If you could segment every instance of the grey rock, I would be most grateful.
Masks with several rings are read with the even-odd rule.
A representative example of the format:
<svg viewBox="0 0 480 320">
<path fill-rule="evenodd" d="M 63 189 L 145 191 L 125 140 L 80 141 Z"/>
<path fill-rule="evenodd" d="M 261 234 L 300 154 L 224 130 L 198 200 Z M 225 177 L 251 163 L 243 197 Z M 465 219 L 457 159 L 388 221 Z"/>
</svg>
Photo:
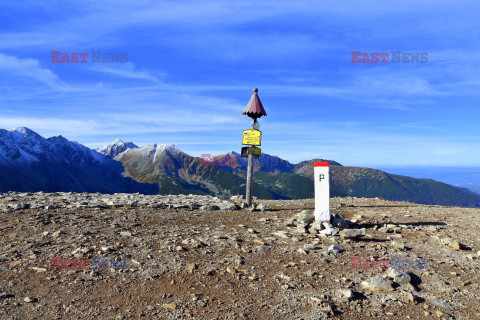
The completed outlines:
<svg viewBox="0 0 480 320">
<path fill-rule="evenodd" d="M 401 285 L 403 284 L 407 284 L 411 282 L 411 277 L 407 273 L 403 273 L 403 272 L 397 269 L 393 268 L 389 268 L 387 271 L 387 275 L 391 278 L 393 279 L 393 281 Z"/>
<path fill-rule="evenodd" d="M 193 210 L 199 209 L 201 206 L 202 205 L 194 202 L 192 203 L 188 203 L 188 207 Z M 164 204 L 163 203 L 157 204 L 157 209 L 159 204 L 161 206 L 159 206 L 160 208 L 164 206 Z"/>
<path fill-rule="evenodd" d="M 332 231 L 331 235 L 334 236 L 338 235 L 340 230 L 341 229 L 336 228 L 335 226 L 332 230 Z"/>
<path fill-rule="evenodd" d="M 11 208 L 15 210 L 28 209 L 30 206 L 30 204 L 24 203 L 17 203 L 9 206 L 11 207 Z"/>
<path fill-rule="evenodd" d="M 353 291 L 349 289 L 339 289 L 338 292 L 340 294 L 341 298 L 341 300 L 353 300 L 355 299 L 355 295 Z"/>
<path fill-rule="evenodd" d="M 444 238 L 442 238 L 441 241 L 443 244 L 447 245 L 452 248 L 458 250 L 463 248 L 465 246 L 459 242 L 448 237 Z"/>
<path fill-rule="evenodd" d="M 296 230 L 297 233 L 304 234 L 308 233 L 307 229 L 306 231 L 306 226 L 304 225 L 298 225 L 295 230 Z"/>
<path fill-rule="evenodd" d="M 335 245 L 331 245 L 328 249 L 328 253 L 331 253 L 336 254 L 341 252 L 342 250 L 338 247 Z"/>
<path fill-rule="evenodd" d="M 57 237 L 61 235 L 65 235 L 67 233 L 63 230 L 59 230 L 55 232 L 53 234 L 52 232 L 52 237 Z"/>
<path fill-rule="evenodd" d="M 264 203 L 262 203 L 256 208 L 262 212 L 266 210 L 266 204 Z"/>
<path fill-rule="evenodd" d="M 327 235 L 331 235 L 333 234 L 333 230 L 335 229 L 330 228 L 328 229 L 320 230 L 319 233 L 322 234 Z"/>
<path fill-rule="evenodd" d="M 200 208 L 200 210 L 207 211 L 220 210 L 220 207 L 216 205 L 205 205 Z"/>
<path fill-rule="evenodd" d="M 132 236 L 132 233 L 128 231 L 121 231 L 120 234 L 122 237 L 128 237 Z"/>
<path fill-rule="evenodd" d="M 360 229 L 345 229 L 340 231 L 339 233 L 340 237 L 345 238 L 358 238 L 366 235 L 366 229 L 364 228 Z"/>
<path fill-rule="evenodd" d="M 298 223 L 303 223 L 301 224 L 307 225 L 313 223 L 315 218 L 314 214 L 309 210 L 304 210 L 297 215 L 297 219 Z"/>
<path fill-rule="evenodd" d="M 387 233 L 391 230 L 386 226 L 384 226 L 382 227 L 377 230 L 383 233 Z"/>
<path fill-rule="evenodd" d="M 28 303 L 38 302 L 38 299 L 36 298 L 30 297 L 26 297 L 22 300 Z"/>
<path fill-rule="evenodd" d="M 249 211 L 252 212 L 256 211 L 257 209 L 257 204 L 253 202 L 249 208 Z"/>
<path fill-rule="evenodd" d="M 287 232 L 283 231 L 276 231 L 278 232 L 274 232 L 273 235 L 274 235 L 281 238 L 289 238 L 289 234 L 288 236 Z"/>
<path fill-rule="evenodd" d="M 312 277 L 318 274 L 316 271 L 312 270 L 307 270 L 309 271 L 304 272 L 305 275 L 309 277 Z"/>
<path fill-rule="evenodd" d="M 433 304 L 439 307 L 451 310 L 453 309 L 453 306 L 447 302 L 441 300 L 435 297 L 431 296 L 427 297 L 427 299 Z"/>
<path fill-rule="evenodd" d="M 329 222 L 322 222 L 323 229 L 332 229 L 333 227 L 331 223 Z"/>
<path fill-rule="evenodd" d="M 366 281 L 361 282 L 360 287 L 367 290 L 372 291 L 392 291 L 395 289 L 392 287 L 393 283 L 391 280 L 382 278 L 381 276 L 375 276 L 370 282 Z"/>
<path fill-rule="evenodd" d="M 335 214 L 333 219 L 332 226 L 340 228 L 345 229 L 349 227 L 348 223 L 343 216 L 339 214 Z"/>
<path fill-rule="evenodd" d="M 322 223 L 321 221 L 314 221 L 311 225 L 311 227 L 316 228 L 314 229 L 321 231 L 319 230 L 325 229 L 325 228 Z"/>
<path fill-rule="evenodd" d="M 239 208 L 233 203 L 221 203 L 223 204 L 219 204 L 220 209 L 223 210 L 236 210 Z"/>
<path fill-rule="evenodd" d="M 183 209 L 190 208 L 189 205 L 185 204 L 174 204 L 173 207 L 175 209 Z"/>
</svg>

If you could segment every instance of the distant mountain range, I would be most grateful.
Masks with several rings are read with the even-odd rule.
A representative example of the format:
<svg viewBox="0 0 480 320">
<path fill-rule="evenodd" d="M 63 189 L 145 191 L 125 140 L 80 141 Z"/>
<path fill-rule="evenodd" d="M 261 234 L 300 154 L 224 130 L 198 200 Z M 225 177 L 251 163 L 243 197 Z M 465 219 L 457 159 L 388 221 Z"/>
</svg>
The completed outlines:
<svg viewBox="0 0 480 320">
<path fill-rule="evenodd" d="M 453 185 L 459 187 L 463 187 L 480 194 L 480 167 L 471 167 L 464 166 L 460 167 L 438 166 L 398 166 L 392 167 L 378 168 L 378 169 L 396 174 L 398 174 L 425 179 L 431 179 Z"/>
<path fill-rule="evenodd" d="M 27 128 L 18 128 L 11 131 L 0 129 L 0 192 L 15 191 L 37 191 L 54 192 L 59 191 L 112 193 L 117 192 L 140 192 L 150 194 L 158 193 L 158 187 L 154 185 L 148 185 L 139 183 L 130 178 L 122 176 L 124 169 L 122 164 L 109 158 L 103 154 L 75 142 L 70 141 L 61 136 L 45 139 L 33 131 Z"/>
<path fill-rule="evenodd" d="M 220 155 L 221 161 L 209 162 L 204 159 L 188 155 L 173 145 L 153 145 L 139 147 L 132 143 L 116 140 L 110 144 L 96 150 L 90 149 L 76 142 L 72 142 L 60 136 L 46 139 L 26 127 L 9 131 L 0 129 L 0 192 L 15 191 L 38 191 L 53 192 L 60 191 L 112 193 L 121 192 L 137 192 L 149 194 L 209 194 L 226 197 L 245 193 L 245 180 L 247 161 L 234 151 Z M 315 159 L 294 164 L 275 156 L 264 154 L 255 160 L 254 187 L 254 195 L 260 198 L 275 199 L 314 198 L 313 175 L 313 163 L 317 161 L 329 161 L 331 170 L 331 196 L 379 197 L 391 200 L 401 200 L 419 203 L 471 207 L 480 207 L 480 195 L 467 190 L 432 180 L 389 174 L 379 170 L 359 167 L 346 167 L 334 161 Z"/>
</svg>

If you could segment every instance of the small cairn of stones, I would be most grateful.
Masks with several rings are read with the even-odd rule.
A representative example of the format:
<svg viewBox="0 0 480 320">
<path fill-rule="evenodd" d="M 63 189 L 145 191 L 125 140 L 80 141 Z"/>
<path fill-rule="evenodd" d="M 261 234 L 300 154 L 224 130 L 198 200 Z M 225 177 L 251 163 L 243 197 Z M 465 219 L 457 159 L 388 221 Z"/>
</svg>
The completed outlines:
<svg viewBox="0 0 480 320">
<path fill-rule="evenodd" d="M 297 232 L 302 234 L 308 233 L 313 234 L 317 234 L 323 237 L 330 236 L 334 236 L 338 235 L 342 238 L 348 238 L 352 239 L 362 237 L 366 235 L 366 228 L 356 229 L 354 223 L 347 220 L 340 214 L 332 214 L 330 221 L 323 222 L 321 221 L 315 221 L 315 215 L 309 210 L 304 210 L 286 221 L 286 227 L 295 227 Z"/>
</svg>

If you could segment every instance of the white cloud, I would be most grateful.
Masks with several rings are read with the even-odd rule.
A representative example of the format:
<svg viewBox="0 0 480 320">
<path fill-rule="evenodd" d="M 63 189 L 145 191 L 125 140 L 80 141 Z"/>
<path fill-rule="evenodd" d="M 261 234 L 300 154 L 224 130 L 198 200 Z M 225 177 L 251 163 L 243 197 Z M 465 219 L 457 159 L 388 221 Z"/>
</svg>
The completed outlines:
<svg viewBox="0 0 480 320">
<path fill-rule="evenodd" d="M 135 65 L 129 61 L 128 63 L 118 64 L 108 66 L 104 64 L 100 64 L 90 65 L 90 70 L 98 72 L 106 73 L 114 75 L 122 78 L 150 80 L 151 81 L 158 82 L 159 80 L 158 78 L 152 75 L 148 71 L 144 70 L 136 70 Z M 165 78 L 165 74 L 158 75 L 162 78 Z"/>
<path fill-rule="evenodd" d="M 34 59 L 26 58 L 28 59 L 21 59 L 11 56 L 0 53 L 0 71 L 10 75 L 14 74 L 33 79 L 52 87 L 56 87 L 60 84 L 57 76 L 50 70 L 46 68 L 41 67 L 39 61 Z"/>
</svg>

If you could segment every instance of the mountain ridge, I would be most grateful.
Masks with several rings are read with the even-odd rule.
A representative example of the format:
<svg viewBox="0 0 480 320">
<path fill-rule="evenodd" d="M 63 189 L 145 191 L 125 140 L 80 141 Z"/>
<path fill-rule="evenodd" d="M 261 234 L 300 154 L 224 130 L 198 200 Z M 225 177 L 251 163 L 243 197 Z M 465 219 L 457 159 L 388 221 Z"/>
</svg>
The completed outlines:
<svg viewBox="0 0 480 320">
<path fill-rule="evenodd" d="M 0 129 L 0 191 L 4 192 L 11 191 L 24 191 L 33 192 L 37 191 L 54 192 L 60 191 L 113 193 L 118 192 L 143 192 L 148 194 L 157 193 L 158 188 L 154 185 L 148 185 L 140 184 L 132 179 L 122 176 L 123 166 L 118 162 L 108 158 L 108 157 L 77 142 L 73 142 L 61 136 L 46 138 L 42 137 L 28 128 L 21 127 L 10 131 Z"/>
<path fill-rule="evenodd" d="M 73 142 L 61 136 L 45 138 L 24 126 L 10 131 L 0 129 L 0 192 L 13 191 L 63 191 L 112 193 L 119 192 L 132 192 L 170 194 L 210 194 L 222 197 L 244 194 L 247 160 L 234 151 L 224 153 L 217 157 L 218 161 L 210 162 L 205 159 L 188 155 L 173 144 L 156 144 L 140 147 L 131 142 L 124 142 L 118 139 L 96 150 L 88 148 L 77 142 Z M 330 163 L 331 180 L 331 196 L 378 197 L 390 200 L 410 201 L 425 204 L 455 205 L 467 207 L 480 207 L 480 195 L 437 181 L 390 174 L 376 169 L 344 166 L 333 160 L 318 159 L 306 160 L 295 164 L 276 156 L 262 154 L 254 163 L 254 196 L 265 199 L 294 199 L 314 197 L 313 182 L 313 163 L 319 161 L 326 161 Z"/>
</svg>

